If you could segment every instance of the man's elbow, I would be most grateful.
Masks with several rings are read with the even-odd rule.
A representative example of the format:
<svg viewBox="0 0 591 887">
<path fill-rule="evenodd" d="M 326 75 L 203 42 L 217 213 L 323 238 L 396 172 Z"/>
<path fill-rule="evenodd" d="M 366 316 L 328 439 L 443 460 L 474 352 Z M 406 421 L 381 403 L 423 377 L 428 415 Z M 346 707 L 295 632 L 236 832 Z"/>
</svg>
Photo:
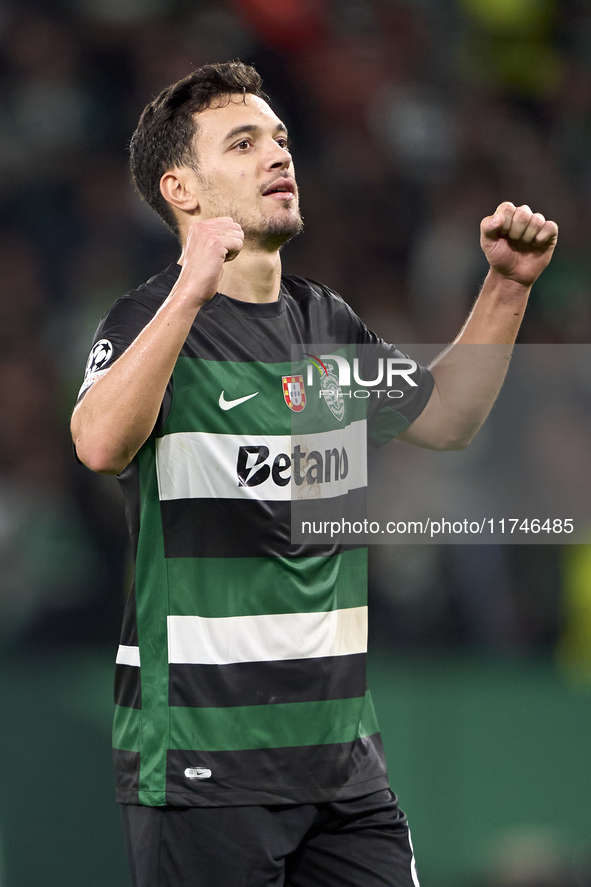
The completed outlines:
<svg viewBox="0 0 591 887">
<path fill-rule="evenodd" d="M 117 435 L 107 429 L 100 423 L 95 422 L 92 416 L 88 416 L 80 403 L 73 412 L 70 425 L 71 434 L 78 460 L 95 473 L 118 475 L 129 463 L 135 452 L 128 453 L 121 440 L 117 441 Z"/>
<path fill-rule="evenodd" d="M 432 445 L 432 448 L 441 451 L 460 451 L 466 449 L 478 432 L 480 425 L 470 428 L 465 428 L 454 433 L 450 433 L 435 440 Z"/>
<path fill-rule="evenodd" d="M 73 434 L 74 445 L 77 457 L 79 461 L 91 470 L 96 473 L 115 475 L 119 474 L 126 466 L 130 460 L 113 451 L 113 448 L 96 441 L 89 441 L 82 435 L 77 437 Z"/>
<path fill-rule="evenodd" d="M 449 452 L 456 451 L 461 451 L 465 449 L 471 442 L 472 438 L 468 439 L 463 438 L 459 439 L 455 439 L 444 441 L 441 445 L 435 447 L 436 450 Z"/>
</svg>

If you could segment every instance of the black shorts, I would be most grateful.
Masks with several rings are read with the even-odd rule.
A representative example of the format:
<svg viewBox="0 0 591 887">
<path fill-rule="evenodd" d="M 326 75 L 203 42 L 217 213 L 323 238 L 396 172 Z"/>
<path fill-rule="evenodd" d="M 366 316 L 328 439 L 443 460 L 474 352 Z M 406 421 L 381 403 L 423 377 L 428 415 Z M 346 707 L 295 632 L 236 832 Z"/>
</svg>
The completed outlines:
<svg viewBox="0 0 591 887">
<path fill-rule="evenodd" d="M 134 887 L 419 887 L 407 819 L 399 809 L 396 797 L 390 790 L 383 790 L 367 796 L 347 801 L 312 805 L 219 807 L 215 808 L 122 806 L 122 816 Z"/>
</svg>

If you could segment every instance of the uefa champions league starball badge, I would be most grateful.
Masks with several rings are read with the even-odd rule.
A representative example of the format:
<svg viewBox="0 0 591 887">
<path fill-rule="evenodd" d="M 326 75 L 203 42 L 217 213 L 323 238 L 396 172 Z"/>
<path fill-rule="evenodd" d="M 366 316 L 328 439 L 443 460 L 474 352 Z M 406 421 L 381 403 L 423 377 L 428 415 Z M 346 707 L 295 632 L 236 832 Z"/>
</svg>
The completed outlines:
<svg viewBox="0 0 591 887">
<path fill-rule="evenodd" d="M 111 342 L 106 339 L 101 339 L 95 343 L 91 350 L 86 366 L 83 383 L 78 394 L 78 398 L 99 378 L 106 372 L 114 350 Z"/>
<path fill-rule="evenodd" d="M 110 341 L 106 339 L 101 339 L 95 343 L 90 353 L 85 370 L 85 379 L 102 369 L 109 361 L 113 353 L 113 347 Z"/>
</svg>

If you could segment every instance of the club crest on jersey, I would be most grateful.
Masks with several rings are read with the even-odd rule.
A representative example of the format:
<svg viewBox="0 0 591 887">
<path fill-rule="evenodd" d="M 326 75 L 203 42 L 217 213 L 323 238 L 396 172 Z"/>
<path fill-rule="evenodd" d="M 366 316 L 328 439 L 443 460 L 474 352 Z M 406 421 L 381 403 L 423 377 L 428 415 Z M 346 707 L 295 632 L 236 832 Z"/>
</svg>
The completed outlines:
<svg viewBox="0 0 591 887">
<path fill-rule="evenodd" d="M 343 419 L 345 407 L 342 391 L 339 385 L 339 381 L 332 364 L 325 363 L 326 373 L 322 375 L 321 380 L 322 395 L 325 402 L 333 415 L 339 422 Z"/>
<path fill-rule="evenodd" d="M 306 402 L 306 396 L 303 375 L 295 375 L 291 376 L 282 376 L 282 382 L 283 394 L 285 402 L 290 409 L 296 412 L 300 412 L 305 408 Z"/>
</svg>

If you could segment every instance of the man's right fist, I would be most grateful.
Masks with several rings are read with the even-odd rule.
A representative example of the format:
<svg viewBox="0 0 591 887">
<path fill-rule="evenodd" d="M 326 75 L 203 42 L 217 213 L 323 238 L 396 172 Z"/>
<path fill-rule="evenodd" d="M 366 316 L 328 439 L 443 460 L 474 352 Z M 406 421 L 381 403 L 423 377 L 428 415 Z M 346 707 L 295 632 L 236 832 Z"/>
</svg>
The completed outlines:
<svg viewBox="0 0 591 887">
<path fill-rule="evenodd" d="M 244 244 L 244 233 L 240 225 L 227 216 L 197 221 L 190 226 L 180 261 L 183 267 L 177 285 L 183 288 L 187 285 L 198 304 L 211 300 L 217 291 L 225 262 L 232 261 L 240 252 Z"/>
<path fill-rule="evenodd" d="M 189 252 L 203 248 L 210 249 L 226 261 L 230 261 L 238 255 L 244 244 L 244 234 L 240 225 L 233 221 L 231 217 L 221 217 L 196 222 L 190 226 L 182 257 L 188 256 Z"/>
</svg>

